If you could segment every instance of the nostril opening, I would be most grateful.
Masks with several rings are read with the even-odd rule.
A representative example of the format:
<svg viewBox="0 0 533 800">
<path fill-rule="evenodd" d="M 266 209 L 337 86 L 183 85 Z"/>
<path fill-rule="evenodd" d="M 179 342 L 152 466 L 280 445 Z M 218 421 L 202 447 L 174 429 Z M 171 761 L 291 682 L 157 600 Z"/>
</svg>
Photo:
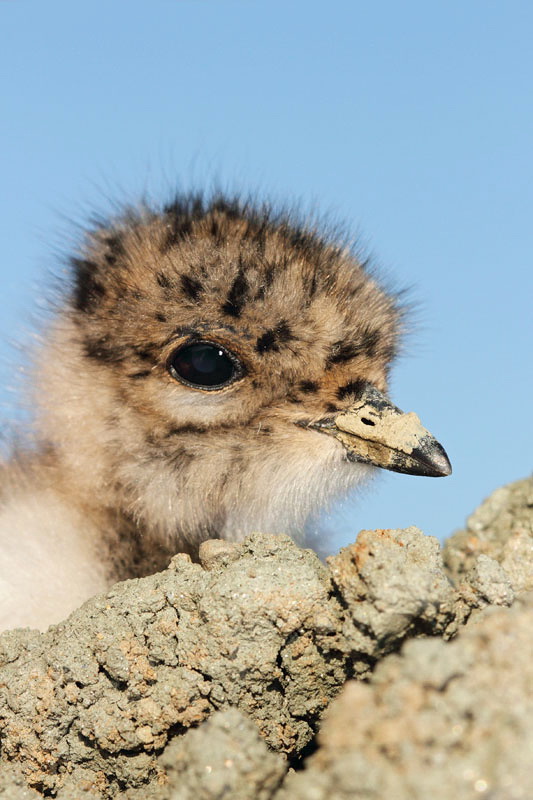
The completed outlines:
<svg viewBox="0 0 533 800">
<path fill-rule="evenodd" d="M 375 426 L 375 422 L 367 418 L 361 418 L 362 423 L 366 425 L 373 426 Z"/>
</svg>

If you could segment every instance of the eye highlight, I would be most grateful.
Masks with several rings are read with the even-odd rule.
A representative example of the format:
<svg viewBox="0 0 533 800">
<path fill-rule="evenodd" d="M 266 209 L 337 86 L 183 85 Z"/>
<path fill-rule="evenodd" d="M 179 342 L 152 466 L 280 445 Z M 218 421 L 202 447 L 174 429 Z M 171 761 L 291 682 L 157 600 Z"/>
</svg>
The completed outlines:
<svg viewBox="0 0 533 800">
<path fill-rule="evenodd" d="M 206 390 L 216 390 L 224 388 L 243 376 L 244 370 L 240 362 L 235 356 L 220 345 L 215 343 L 201 341 L 185 344 L 178 348 L 171 356 L 168 363 L 168 368 L 171 375 L 182 383 L 191 387 Z"/>
</svg>

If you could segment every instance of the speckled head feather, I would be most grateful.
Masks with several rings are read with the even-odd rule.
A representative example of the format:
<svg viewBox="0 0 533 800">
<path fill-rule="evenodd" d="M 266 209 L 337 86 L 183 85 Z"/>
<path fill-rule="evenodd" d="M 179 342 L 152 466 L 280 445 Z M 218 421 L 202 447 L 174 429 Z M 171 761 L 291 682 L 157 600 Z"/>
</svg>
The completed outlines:
<svg viewBox="0 0 533 800">
<path fill-rule="evenodd" d="M 304 423 L 349 406 L 366 381 L 386 391 L 387 375 L 397 344 L 401 314 L 396 298 L 383 291 L 350 251 L 284 215 L 233 200 L 182 197 L 160 214 L 148 211 L 132 212 L 89 235 L 82 256 L 73 260 L 75 283 L 66 317 L 59 326 L 60 348 L 77 384 L 81 383 L 92 403 L 94 392 L 105 392 L 108 399 L 108 427 L 114 434 L 105 437 L 106 447 L 88 441 L 87 451 L 100 450 L 106 487 L 120 478 L 121 507 L 136 520 L 170 541 L 194 543 L 209 535 L 239 536 L 254 527 L 300 530 L 312 495 L 321 503 L 334 487 L 323 491 L 319 475 L 311 486 L 308 476 L 316 471 L 317 450 L 328 450 L 330 443 L 295 426 L 294 421 Z M 220 391 L 192 389 L 175 380 L 168 368 L 171 356 L 184 342 L 212 341 L 236 356 L 243 370 L 238 380 Z M 203 488 L 192 502 L 182 497 L 199 484 Z M 158 488 L 142 489 L 153 470 Z M 356 471 L 351 465 L 348 483 L 353 483 Z M 346 490 L 346 479 L 340 479 L 338 490 Z"/>
<path fill-rule="evenodd" d="M 117 578 L 146 573 L 164 565 L 175 551 L 184 550 L 194 555 L 201 540 L 214 537 L 238 539 L 255 530 L 301 535 L 307 516 L 360 482 L 378 465 L 389 467 L 374 451 L 359 458 L 345 442 L 357 439 L 333 426 L 336 415 L 353 407 L 370 390 L 385 402 L 388 372 L 397 348 L 403 313 L 397 298 L 383 289 L 348 247 L 287 214 L 235 199 L 185 196 L 162 210 L 129 211 L 89 232 L 73 263 L 73 282 L 39 356 L 38 381 L 34 380 L 38 446 L 36 453 L 24 455 L 13 483 L 12 498 L 39 492 L 40 521 L 55 513 L 62 519 L 52 537 L 58 543 L 49 558 L 57 572 L 63 551 L 96 591 Z M 49 612 L 52 619 L 79 599 L 58 575 L 59 595 L 68 595 Z M 222 381 L 197 379 L 198 370 L 215 364 Z"/>
</svg>

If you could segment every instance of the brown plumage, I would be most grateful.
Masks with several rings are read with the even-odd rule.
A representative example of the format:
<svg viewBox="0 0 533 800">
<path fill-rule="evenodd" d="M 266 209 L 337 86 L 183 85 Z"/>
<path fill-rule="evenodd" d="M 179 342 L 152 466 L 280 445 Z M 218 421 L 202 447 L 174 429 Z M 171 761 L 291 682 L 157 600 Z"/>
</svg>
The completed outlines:
<svg viewBox="0 0 533 800">
<path fill-rule="evenodd" d="M 450 466 L 438 445 L 421 427 L 393 439 L 369 441 L 385 420 L 406 419 L 385 400 L 388 372 L 398 345 L 403 313 L 396 297 L 384 291 L 349 249 L 288 215 L 226 198 L 183 197 L 162 211 L 130 211 L 89 233 L 73 263 L 73 283 L 35 361 L 32 376 L 36 417 L 33 446 L 19 446 L 17 454 L 3 467 L 0 524 L 0 627 L 28 624 L 42 627 L 63 617 L 83 600 L 121 578 L 148 573 L 166 565 L 171 554 L 184 549 L 194 557 L 200 542 L 213 536 L 237 540 L 252 531 L 287 532 L 298 538 L 309 515 L 371 474 L 374 465 L 421 474 L 447 474 Z M 414 467 L 413 454 L 422 454 Z"/>
</svg>

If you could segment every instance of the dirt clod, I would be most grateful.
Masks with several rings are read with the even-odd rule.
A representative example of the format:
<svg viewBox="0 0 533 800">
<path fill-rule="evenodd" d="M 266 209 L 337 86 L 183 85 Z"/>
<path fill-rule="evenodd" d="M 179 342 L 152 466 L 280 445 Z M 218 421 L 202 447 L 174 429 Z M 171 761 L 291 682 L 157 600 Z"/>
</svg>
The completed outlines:
<svg viewBox="0 0 533 800">
<path fill-rule="evenodd" d="M 0 634 L 0 797 L 10 799 L 43 797 L 99 799 L 212 800 L 229 797 L 236 800 L 308 800 L 456 798 L 529 799 L 529 767 L 533 753 L 533 659 L 533 596 L 524 592 L 533 586 L 533 480 L 528 480 L 497 491 L 444 546 L 445 568 L 438 542 L 415 529 L 365 532 L 324 566 L 312 552 L 297 547 L 288 537 L 254 534 L 240 544 L 207 541 L 200 550 L 200 565 L 177 555 L 165 572 L 115 585 L 109 593 L 92 599 L 65 621 L 42 634 L 24 629 Z"/>
</svg>

